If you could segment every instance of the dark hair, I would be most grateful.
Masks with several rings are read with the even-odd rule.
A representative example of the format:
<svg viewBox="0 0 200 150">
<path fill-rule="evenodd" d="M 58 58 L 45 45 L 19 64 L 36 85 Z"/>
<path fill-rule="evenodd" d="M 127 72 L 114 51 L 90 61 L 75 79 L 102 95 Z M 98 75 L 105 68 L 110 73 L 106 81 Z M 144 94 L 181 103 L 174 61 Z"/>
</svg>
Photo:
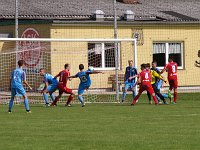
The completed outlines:
<svg viewBox="0 0 200 150">
<path fill-rule="evenodd" d="M 147 63 L 145 67 L 149 67 L 150 69 L 150 63 Z"/>
<path fill-rule="evenodd" d="M 67 62 L 64 66 L 64 67 L 66 70 L 68 66 L 69 68 L 69 64 Z"/>
<path fill-rule="evenodd" d="M 20 67 L 24 65 L 25 63 L 25 61 L 23 60 L 19 60 L 18 63 L 19 68 Z"/>
<path fill-rule="evenodd" d="M 80 70 L 84 69 L 84 65 L 82 64 L 80 64 L 79 67 Z"/>
<path fill-rule="evenodd" d="M 170 56 L 168 60 L 171 61 L 173 61 L 174 60 L 173 56 Z"/>
<path fill-rule="evenodd" d="M 157 64 L 157 62 L 158 61 L 154 60 L 151 62 Z"/>
<path fill-rule="evenodd" d="M 40 68 L 39 72 L 40 71 L 41 72 L 43 70 L 47 71 L 46 70 L 45 68 Z"/>
<path fill-rule="evenodd" d="M 146 68 L 146 64 L 141 64 L 141 68 Z"/>
</svg>

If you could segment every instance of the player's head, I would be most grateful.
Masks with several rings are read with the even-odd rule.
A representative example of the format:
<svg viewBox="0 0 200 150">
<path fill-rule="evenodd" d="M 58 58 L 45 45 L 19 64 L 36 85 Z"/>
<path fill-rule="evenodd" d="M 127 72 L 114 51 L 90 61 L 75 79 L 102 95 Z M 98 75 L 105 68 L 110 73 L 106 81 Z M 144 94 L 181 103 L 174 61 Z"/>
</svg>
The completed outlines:
<svg viewBox="0 0 200 150">
<path fill-rule="evenodd" d="M 198 50 L 198 57 L 200 57 L 200 50 Z"/>
<path fill-rule="evenodd" d="M 69 71 L 70 69 L 70 64 L 66 63 L 64 66 L 65 69 Z"/>
<path fill-rule="evenodd" d="M 79 70 L 83 70 L 84 69 L 84 65 L 83 64 L 79 64 Z"/>
<path fill-rule="evenodd" d="M 40 72 L 41 77 L 42 75 L 43 77 L 46 72 L 46 69 L 45 68 L 41 68 L 39 74 Z"/>
<path fill-rule="evenodd" d="M 152 67 L 155 69 L 157 66 L 157 62 L 154 60 L 152 63 Z"/>
<path fill-rule="evenodd" d="M 146 68 L 146 64 L 141 64 L 141 70 L 144 70 Z"/>
<path fill-rule="evenodd" d="M 168 62 L 173 62 L 173 57 L 171 57 L 173 56 L 169 57 Z"/>
<path fill-rule="evenodd" d="M 25 61 L 23 60 L 19 60 L 18 62 L 18 66 L 21 67 L 23 67 L 25 65 Z"/>
<path fill-rule="evenodd" d="M 128 60 L 128 63 L 130 67 L 133 67 L 133 60 Z"/>
<path fill-rule="evenodd" d="M 150 69 L 150 63 L 148 63 L 145 65 L 146 69 Z"/>
</svg>

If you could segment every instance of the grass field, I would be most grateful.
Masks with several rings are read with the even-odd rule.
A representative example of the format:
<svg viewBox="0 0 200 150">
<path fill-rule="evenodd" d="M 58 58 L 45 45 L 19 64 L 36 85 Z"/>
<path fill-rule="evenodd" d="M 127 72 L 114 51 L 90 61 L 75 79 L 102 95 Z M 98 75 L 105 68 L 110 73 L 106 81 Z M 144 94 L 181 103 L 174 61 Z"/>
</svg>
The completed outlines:
<svg viewBox="0 0 200 150">
<path fill-rule="evenodd" d="M 3 150 L 40 150 L 50 150 L 54 149 L 59 150 L 73 149 L 82 150 L 94 149 L 105 150 L 109 149 L 116 150 L 121 149 L 125 150 L 132 149 L 142 149 L 149 150 L 157 149 L 161 150 L 163 149 L 200 150 L 200 93 L 195 94 L 180 94 L 178 102 L 176 105 L 163 105 L 157 106 L 148 104 L 146 98 L 143 96 L 135 106 L 130 106 L 130 104 L 88 104 L 83 109 L 80 105 L 74 104 L 73 107 L 67 108 L 62 105 L 55 107 L 46 108 L 41 105 L 31 105 L 31 114 L 26 114 L 23 105 L 18 105 L 14 106 L 12 115 L 7 113 L 7 105 L 0 105 L 0 149 Z"/>
</svg>

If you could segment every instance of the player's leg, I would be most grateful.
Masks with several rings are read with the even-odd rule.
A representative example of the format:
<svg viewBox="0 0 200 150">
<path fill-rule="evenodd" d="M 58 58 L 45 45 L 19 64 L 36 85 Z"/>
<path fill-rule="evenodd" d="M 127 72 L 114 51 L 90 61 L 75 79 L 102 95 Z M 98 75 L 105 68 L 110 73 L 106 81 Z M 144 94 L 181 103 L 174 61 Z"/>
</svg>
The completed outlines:
<svg viewBox="0 0 200 150">
<path fill-rule="evenodd" d="M 50 96 L 52 101 L 56 100 L 55 99 L 55 97 L 54 93 L 58 88 L 57 84 L 51 84 L 51 85 L 47 87 L 47 92 L 48 92 Z"/>
<path fill-rule="evenodd" d="M 59 94 L 56 98 L 55 96 L 55 100 L 51 103 L 51 106 L 56 106 L 57 104 L 57 103 L 61 97 L 63 93 L 63 90 L 59 89 Z"/>
<path fill-rule="evenodd" d="M 11 88 L 11 98 L 9 102 L 9 106 L 8 111 L 10 114 L 12 112 L 12 108 L 14 104 L 14 98 L 16 94 L 16 89 L 15 88 Z"/>
<path fill-rule="evenodd" d="M 135 98 L 137 94 L 136 93 L 135 87 L 135 83 L 131 83 L 130 86 L 131 91 L 132 89 L 132 93 L 133 99 Z"/>
<path fill-rule="evenodd" d="M 153 88 L 155 94 L 162 100 L 164 104 L 168 104 L 165 99 L 157 88 L 155 84 L 152 84 L 152 88 Z"/>
<path fill-rule="evenodd" d="M 176 80 L 174 80 L 174 86 L 173 84 L 174 92 L 174 104 L 176 104 L 177 98 L 177 93 L 178 81 Z"/>
<path fill-rule="evenodd" d="M 158 99 L 157 101 L 156 95 L 153 88 L 152 89 L 152 85 L 149 84 L 147 87 L 147 91 L 151 94 L 156 105 L 158 104 Z"/>
<path fill-rule="evenodd" d="M 48 98 L 48 94 L 44 92 L 43 94 L 43 98 L 46 106 L 50 105 L 49 104 Z"/>
<path fill-rule="evenodd" d="M 16 92 L 22 95 L 24 99 L 24 103 L 26 112 L 29 113 L 31 112 L 29 106 L 28 98 L 25 91 L 23 87 L 21 88 L 17 88 Z"/>
<path fill-rule="evenodd" d="M 147 95 L 149 102 L 149 104 L 152 104 L 151 95 L 147 90 Z"/>
<path fill-rule="evenodd" d="M 133 101 L 131 105 L 135 105 L 137 102 L 140 96 L 145 89 L 141 87 L 140 87 L 139 91 L 135 98 L 134 97 Z"/>
<path fill-rule="evenodd" d="M 125 100 L 126 94 L 129 87 L 130 87 L 129 83 L 125 83 L 123 92 L 122 97 L 122 104 Z"/>
<path fill-rule="evenodd" d="M 85 105 L 84 100 L 82 94 L 83 96 L 84 90 L 85 89 L 83 85 L 79 85 L 78 92 L 78 99 L 80 102 L 83 108 Z"/>
<path fill-rule="evenodd" d="M 68 99 L 66 103 L 66 106 L 71 106 L 71 104 L 70 104 L 73 99 L 74 99 L 75 95 L 72 91 L 73 90 L 66 87 L 65 88 L 65 93 L 70 94 L 70 97 L 69 95 Z"/>
</svg>

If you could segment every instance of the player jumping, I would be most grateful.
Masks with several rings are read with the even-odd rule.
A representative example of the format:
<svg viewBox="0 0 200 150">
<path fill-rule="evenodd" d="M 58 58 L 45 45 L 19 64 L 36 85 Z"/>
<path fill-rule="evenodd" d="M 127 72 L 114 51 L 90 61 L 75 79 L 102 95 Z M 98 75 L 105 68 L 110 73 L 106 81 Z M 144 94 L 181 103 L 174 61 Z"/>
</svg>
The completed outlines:
<svg viewBox="0 0 200 150">
<path fill-rule="evenodd" d="M 177 80 L 177 63 L 172 60 L 174 59 L 170 57 L 168 61 L 170 62 L 167 64 L 166 65 L 162 71 L 161 70 L 161 74 L 165 71 L 169 72 L 168 73 L 168 81 L 170 86 L 169 89 L 168 93 L 169 97 L 171 94 L 170 92 L 173 88 L 174 90 L 174 100 L 173 104 L 176 104 L 177 96 L 178 78 Z"/>
<path fill-rule="evenodd" d="M 46 73 L 46 69 L 45 68 L 41 68 L 40 71 L 40 76 L 44 77 L 43 78 L 43 81 L 45 85 L 42 91 L 40 92 L 43 93 L 43 96 L 45 103 L 46 106 L 51 106 L 49 105 L 48 96 L 47 94 L 48 92 L 53 102 L 55 99 L 55 97 L 53 93 L 54 92 L 56 91 L 58 82 L 57 79 L 56 79 L 50 74 Z"/>
<path fill-rule="evenodd" d="M 157 106 L 158 102 L 158 101 L 155 94 L 151 84 L 152 76 L 150 72 L 150 70 L 146 69 L 146 64 L 142 64 L 141 66 L 141 70 L 142 70 L 139 74 L 137 84 L 141 83 L 140 84 L 140 88 L 139 91 L 137 95 L 134 99 L 131 105 L 135 105 L 137 102 L 139 98 L 143 91 L 145 91 L 145 90 L 150 93 L 151 96 L 152 94 L 155 103 Z"/>
<path fill-rule="evenodd" d="M 102 73 L 102 72 L 95 71 L 91 70 L 93 71 L 90 70 L 84 71 L 84 66 L 85 65 L 81 64 L 79 66 L 80 73 L 79 71 L 75 76 L 71 76 L 68 78 L 75 78 L 79 77 L 80 81 L 80 83 L 78 89 L 78 98 L 83 108 L 85 105 L 85 103 L 82 94 L 83 96 L 84 90 L 88 90 L 91 85 L 91 80 L 89 75 L 91 74 L 95 74 Z"/>
<path fill-rule="evenodd" d="M 24 103 L 25 107 L 27 113 L 30 113 L 31 112 L 29 106 L 28 99 L 26 93 L 26 92 L 23 86 L 23 82 L 28 86 L 31 91 L 32 89 L 26 80 L 26 75 L 24 71 L 22 69 L 25 63 L 24 60 L 19 60 L 18 63 L 19 68 L 16 69 L 12 72 L 10 80 L 11 97 L 11 99 L 9 103 L 9 107 L 8 112 L 10 113 L 12 112 L 12 108 L 14 103 L 14 96 L 15 98 L 16 94 L 18 94 L 22 95 L 24 99 Z"/>
<path fill-rule="evenodd" d="M 126 94 L 128 89 L 131 89 L 133 94 L 133 99 L 136 95 L 136 93 L 133 87 L 134 87 L 135 83 L 135 77 L 136 79 L 138 72 L 137 74 L 137 69 L 134 67 L 133 62 L 134 61 L 130 60 L 128 61 L 129 65 L 130 66 L 126 67 L 125 76 L 124 75 L 125 84 L 123 93 L 122 98 L 122 104 L 125 100 Z"/>
<path fill-rule="evenodd" d="M 62 96 L 63 92 L 67 94 L 71 94 L 70 95 L 67 101 L 65 106 L 69 106 L 68 107 L 72 105 L 70 104 L 73 99 L 75 95 L 72 91 L 72 89 L 70 89 L 65 85 L 67 85 L 67 81 L 72 79 L 68 78 L 70 75 L 70 64 L 65 64 L 64 66 L 64 70 L 60 71 L 59 74 L 54 77 L 55 78 L 59 77 L 58 88 L 59 90 L 59 94 L 55 99 L 51 105 L 52 106 L 56 105 L 57 103 L 57 102 L 61 96 Z"/>
</svg>

